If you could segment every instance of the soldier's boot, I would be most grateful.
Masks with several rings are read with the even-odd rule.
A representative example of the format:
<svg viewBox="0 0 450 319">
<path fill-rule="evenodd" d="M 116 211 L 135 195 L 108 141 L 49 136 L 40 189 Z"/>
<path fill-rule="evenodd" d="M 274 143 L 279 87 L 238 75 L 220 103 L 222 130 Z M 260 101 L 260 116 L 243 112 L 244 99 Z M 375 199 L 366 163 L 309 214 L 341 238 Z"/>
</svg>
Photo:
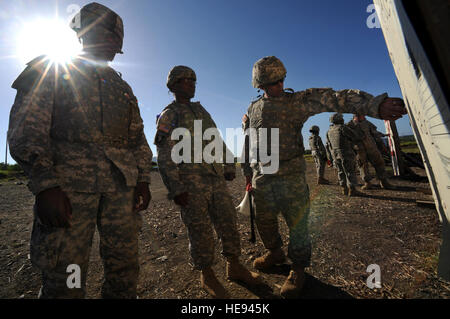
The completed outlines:
<svg viewBox="0 0 450 319">
<path fill-rule="evenodd" d="M 348 194 L 349 197 L 360 196 L 364 196 L 364 194 L 360 192 L 353 186 L 351 187 L 350 188 Z"/>
<path fill-rule="evenodd" d="M 317 181 L 317 184 L 320 185 L 327 185 L 331 183 L 326 179 L 322 177 L 319 177 Z"/>
<path fill-rule="evenodd" d="M 245 266 L 240 263 L 237 257 L 231 257 L 227 258 L 226 271 L 226 275 L 228 280 L 235 281 L 240 281 L 245 283 L 249 285 L 258 285 L 263 284 L 258 273 L 249 271 Z"/>
<path fill-rule="evenodd" d="M 262 270 L 270 268 L 277 264 L 280 264 L 284 262 L 286 258 L 282 249 L 278 248 L 279 249 L 270 250 L 265 254 L 262 256 L 255 259 L 253 263 L 253 267 L 256 269 Z"/>
<path fill-rule="evenodd" d="M 383 189 L 388 189 L 386 190 L 394 189 L 393 185 L 389 183 L 387 179 L 386 178 L 381 180 L 380 181 L 380 187 Z"/>
<path fill-rule="evenodd" d="M 361 190 L 367 190 L 372 188 L 372 186 L 370 182 L 365 182 L 363 186 L 362 185 Z"/>
<path fill-rule="evenodd" d="M 283 298 L 290 299 L 299 297 L 305 282 L 305 275 L 304 268 L 300 266 L 292 265 L 292 268 L 288 277 L 281 288 L 280 294 Z"/>
<path fill-rule="evenodd" d="M 228 299 L 229 297 L 228 293 L 221 283 L 219 282 L 211 268 L 206 268 L 201 271 L 200 282 L 201 280 L 201 287 L 207 292 L 214 298 L 219 299 Z"/>
<path fill-rule="evenodd" d="M 347 186 L 341 186 L 342 188 L 342 194 L 347 196 L 349 194 L 349 190 Z"/>
</svg>

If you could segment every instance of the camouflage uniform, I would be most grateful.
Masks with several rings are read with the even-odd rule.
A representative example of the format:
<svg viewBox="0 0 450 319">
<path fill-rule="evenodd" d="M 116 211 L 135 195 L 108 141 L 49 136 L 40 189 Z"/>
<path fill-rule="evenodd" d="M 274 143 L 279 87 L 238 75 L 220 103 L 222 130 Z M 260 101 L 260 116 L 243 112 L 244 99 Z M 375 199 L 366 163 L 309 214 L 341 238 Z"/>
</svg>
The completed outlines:
<svg viewBox="0 0 450 319">
<path fill-rule="evenodd" d="M 169 200 L 187 191 L 189 195 L 188 206 L 181 206 L 181 217 L 187 228 L 190 243 L 189 247 L 195 269 L 202 270 L 212 266 L 214 261 L 214 245 L 213 226 L 222 243 L 222 253 L 225 257 L 240 256 L 240 240 L 236 224 L 236 212 L 226 187 L 224 173 L 235 173 L 235 164 L 224 164 L 215 162 L 210 164 L 203 160 L 194 162 L 194 120 L 202 120 L 202 132 L 198 132 L 202 136 L 206 129 L 217 127 L 210 115 L 199 102 L 190 102 L 189 105 L 173 102 L 164 109 L 157 119 L 157 132 L 155 138 L 158 154 L 158 164 L 161 177 L 169 192 Z M 191 137 L 190 161 L 175 164 L 171 155 L 173 147 L 179 142 L 171 138 L 172 131 L 177 128 L 185 128 L 189 130 Z M 224 148 L 224 157 L 228 151 L 222 140 L 221 142 Z M 202 139 L 201 151 L 207 143 Z"/>
<path fill-rule="evenodd" d="M 333 158 L 333 161 L 338 171 L 338 177 L 340 186 L 351 188 L 355 188 L 357 184 L 355 169 L 355 155 L 353 149 L 354 144 L 358 139 L 354 132 L 342 123 L 340 124 L 332 124 L 326 135 L 327 139 L 327 145 Z"/>
<path fill-rule="evenodd" d="M 356 122 L 352 120 L 346 125 L 349 127 L 358 135 L 361 141 L 357 145 L 357 162 L 361 177 L 365 183 L 370 183 L 371 177 L 369 171 L 368 161 L 372 164 L 375 169 L 377 177 L 380 181 L 386 179 L 385 167 L 385 163 L 377 145 L 381 145 L 382 143 L 381 138 L 383 134 L 377 131 L 376 126 L 367 120 L 360 122 Z"/>
<path fill-rule="evenodd" d="M 251 128 L 279 128 L 279 169 L 275 174 L 269 175 L 262 172 L 263 163 L 250 163 L 245 155 L 246 162 L 242 165 L 244 176 L 253 176 L 252 183 L 254 191 L 254 204 L 258 231 L 266 249 L 273 250 L 281 247 L 282 243 L 278 230 L 277 214 L 281 211 L 289 227 L 290 233 L 289 248 L 289 256 L 295 265 L 308 266 L 310 262 L 311 246 L 308 232 L 309 198 L 309 191 L 305 176 L 306 163 L 303 156 L 304 152 L 303 139 L 301 132 L 303 126 L 309 117 L 322 112 L 330 112 L 335 111 L 353 113 L 357 110 L 373 117 L 378 117 L 378 106 L 388 96 L 384 94 L 376 97 L 362 91 L 356 90 L 347 90 L 335 91 L 329 88 L 313 88 L 293 93 L 284 92 L 280 97 L 262 97 L 251 103 L 245 116 L 243 125 L 244 129 Z M 250 137 L 246 136 L 246 146 Z"/>
<path fill-rule="evenodd" d="M 35 214 L 31 242 L 31 260 L 43 273 L 42 298 L 82 298 L 85 294 L 85 287 L 90 249 L 96 224 L 100 235 L 100 250 L 106 277 L 101 291 L 104 298 L 135 298 L 139 270 L 138 255 L 138 233 L 141 222 L 140 213 L 133 213 L 134 189 L 138 182 L 150 183 L 150 174 L 152 154 L 145 137 L 137 101 L 130 87 L 116 71 L 106 65 L 91 62 L 85 57 L 75 58 L 70 64 L 53 66 L 44 56 L 32 61 L 14 83 L 13 88 L 17 89 L 17 95 L 10 116 L 8 136 L 11 154 L 29 176 L 29 188 L 35 195 L 50 188 L 59 187 L 67 194 L 72 206 L 71 228 L 54 228 L 43 225 Z M 69 289 L 65 283 L 68 277 L 67 266 L 75 263 L 81 267 L 81 289 Z"/>
<path fill-rule="evenodd" d="M 311 153 L 314 160 L 316 166 L 317 176 L 320 180 L 320 178 L 324 178 L 325 167 L 327 160 L 327 156 L 325 148 L 319 135 L 313 133 L 309 138 L 309 144 L 311 149 Z"/>
</svg>

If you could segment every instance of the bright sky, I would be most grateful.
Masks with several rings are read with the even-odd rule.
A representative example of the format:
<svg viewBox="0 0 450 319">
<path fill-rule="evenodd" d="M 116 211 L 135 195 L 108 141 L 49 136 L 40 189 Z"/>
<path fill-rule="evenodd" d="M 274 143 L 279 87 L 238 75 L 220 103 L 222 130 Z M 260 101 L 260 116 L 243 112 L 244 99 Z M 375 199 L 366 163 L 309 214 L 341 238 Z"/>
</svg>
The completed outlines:
<svg viewBox="0 0 450 319">
<path fill-rule="evenodd" d="M 146 135 L 152 150 L 156 153 L 153 143 L 156 116 L 173 99 L 165 85 L 168 72 L 174 65 L 188 65 L 196 71 L 198 80 L 195 101 L 199 100 L 210 113 L 224 135 L 227 128 L 238 128 L 250 102 L 259 94 L 251 85 L 251 72 L 253 64 L 261 57 L 274 55 L 281 59 L 288 70 L 285 87 L 301 90 L 313 87 L 331 87 L 335 89 L 360 89 L 375 95 L 386 92 L 393 97 L 402 97 L 388 53 L 381 29 L 368 27 L 367 22 L 372 13 L 366 11 L 372 2 L 367 0 L 315 1 L 285 0 L 277 1 L 255 0 L 229 0 L 225 1 L 203 0 L 97 0 L 118 13 L 125 22 L 124 55 L 118 55 L 112 66 L 123 74 L 123 78 L 130 84 L 139 101 Z M 16 93 L 10 86 L 24 68 L 27 61 L 44 52 L 33 52 L 43 43 L 50 48 L 63 40 L 53 41 L 47 22 L 57 14 L 64 26 L 75 10 L 92 1 L 0 0 L 0 95 L 2 99 L 0 106 L 0 162 L 4 161 L 6 136 L 10 109 Z M 309 149 L 307 141 L 310 127 L 318 124 L 323 141 L 329 125 L 329 113 L 322 113 L 309 119 L 303 129 L 305 145 Z M 400 135 L 412 134 L 407 116 L 396 122 Z M 385 131 L 383 121 L 369 118 L 383 132 Z M 67 37 L 76 42 L 75 34 L 68 29 Z M 234 152 L 240 149 L 241 141 L 237 142 Z M 345 115 L 345 121 L 349 120 L 352 115 Z M 31 48 L 24 41 L 34 43 Z"/>
</svg>

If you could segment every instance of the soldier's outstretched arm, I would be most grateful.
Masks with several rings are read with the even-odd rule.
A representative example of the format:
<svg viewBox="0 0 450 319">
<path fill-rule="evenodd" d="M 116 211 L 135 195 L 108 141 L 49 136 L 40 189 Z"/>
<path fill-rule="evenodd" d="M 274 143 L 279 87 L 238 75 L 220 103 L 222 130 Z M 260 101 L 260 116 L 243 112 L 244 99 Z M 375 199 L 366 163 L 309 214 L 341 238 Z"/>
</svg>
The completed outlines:
<svg viewBox="0 0 450 319">
<path fill-rule="evenodd" d="M 43 65 L 38 67 L 29 65 L 26 69 L 13 84 L 13 88 L 17 89 L 17 94 L 13 105 L 10 114 L 8 134 L 8 140 L 11 155 L 23 169 L 29 178 L 29 187 L 33 194 L 37 194 L 45 190 L 59 186 L 59 182 L 53 171 L 54 167 L 50 136 L 51 123 L 55 92 L 54 76 L 53 69 L 48 69 Z"/>
<path fill-rule="evenodd" d="M 157 121 L 157 131 L 155 137 L 154 143 L 157 147 L 157 159 L 159 172 L 162 179 L 169 192 L 168 197 L 171 200 L 185 192 L 184 186 L 180 179 L 177 165 L 171 157 L 172 149 L 177 142 L 171 139 L 171 135 L 176 123 L 176 114 L 170 110 L 165 110 L 159 117 Z"/>
<path fill-rule="evenodd" d="M 367 115 L 375 118 L 391 120 L 395 120 L 407 113 L 402 99 L 396 98 L 389 98 L 386 93 L 376 96 L 374 96 L 364 91 L 349 89 L 336 91 L 330 88 L 312 88 L 302 91 L 296 92 L 294 96 L 295 103 L 301 108 L 302 112 L 306 112 L 308 116 L 323 112 L 358 113 Z"/>
</svg>

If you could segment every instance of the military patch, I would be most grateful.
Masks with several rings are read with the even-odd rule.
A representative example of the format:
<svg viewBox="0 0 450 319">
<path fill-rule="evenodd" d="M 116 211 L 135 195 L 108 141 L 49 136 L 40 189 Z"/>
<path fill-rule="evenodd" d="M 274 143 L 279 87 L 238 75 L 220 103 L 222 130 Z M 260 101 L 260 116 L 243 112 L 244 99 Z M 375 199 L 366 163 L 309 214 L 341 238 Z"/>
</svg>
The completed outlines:
<svg viewBox="0 0 450 319">
<path fill-rule="evenodd" d="M 247 114 L 244 114 L 243 118 L 242 116 L 242 122 L 245 123 L 247 122 L 249 118 L 248 118 Z"/>
</svg>

